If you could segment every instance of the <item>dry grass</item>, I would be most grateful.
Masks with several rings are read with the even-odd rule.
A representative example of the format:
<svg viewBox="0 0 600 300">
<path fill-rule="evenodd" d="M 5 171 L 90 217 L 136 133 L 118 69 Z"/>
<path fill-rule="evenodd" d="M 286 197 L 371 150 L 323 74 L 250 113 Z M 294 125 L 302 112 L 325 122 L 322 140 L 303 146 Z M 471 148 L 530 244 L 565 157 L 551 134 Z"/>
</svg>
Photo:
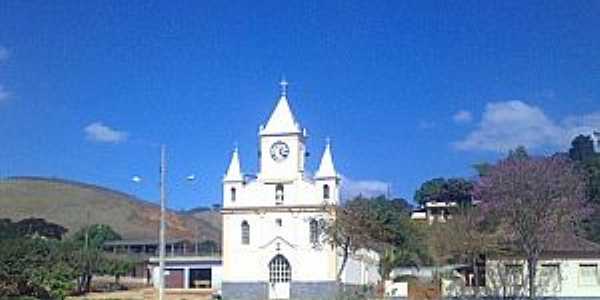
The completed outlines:
<svg viewBox="0 0 600 300">
<path fill-rule="evenodd" d="M 38 217 L 67 227 L 70 233 L 76 232 L 80 228 L 92 224 L 108 224 L 126 239 L 154 239 L 157 235 L 159 220 L 159 209 L 156 205 L 142 201 L 130 195 L 97 186 L 68 181 L 44 178 L 17 178 L 0 181 L 0 218 L 7 218 L 18 220 L 29 217 Z M 172 213 L 167 216 L 168 236 L 202 240 L 207 239 L 219 242 L 221 224 L 216 212 L 207 212 L 191 215 Z"/>
</svg>

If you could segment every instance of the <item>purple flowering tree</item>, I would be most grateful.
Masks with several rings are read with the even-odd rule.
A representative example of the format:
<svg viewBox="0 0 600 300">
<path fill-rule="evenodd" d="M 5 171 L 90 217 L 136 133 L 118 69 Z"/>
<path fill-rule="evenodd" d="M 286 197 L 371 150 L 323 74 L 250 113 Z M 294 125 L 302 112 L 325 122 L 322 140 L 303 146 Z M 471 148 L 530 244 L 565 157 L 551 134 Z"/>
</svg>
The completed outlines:
<svg viewBox="0 0 600 300">
<path fill-rule="evenodd" d="M 570 160 L 556 156 L 547 158 L 531 158 L 516 160 L 502 160 L 488 170 L 487 174 L 481 177 L 475 188 L 474 195 L 477 200 L 481 201 L 481 206 L 485 216 L 491 220 L 497 221 L 503 232 L 506 240 L 519 254 L 524 256 L 528 267 L 527 279 L 528 283 L 528 295 L 530 299 L 534 299 L 536 295 L 535 281 L 538 261 L 541 254 L 549 249 L 563 234 L 573 234 L 574 225 L 586 215 L 585 205 L 584 182 Z"/>
</svg>

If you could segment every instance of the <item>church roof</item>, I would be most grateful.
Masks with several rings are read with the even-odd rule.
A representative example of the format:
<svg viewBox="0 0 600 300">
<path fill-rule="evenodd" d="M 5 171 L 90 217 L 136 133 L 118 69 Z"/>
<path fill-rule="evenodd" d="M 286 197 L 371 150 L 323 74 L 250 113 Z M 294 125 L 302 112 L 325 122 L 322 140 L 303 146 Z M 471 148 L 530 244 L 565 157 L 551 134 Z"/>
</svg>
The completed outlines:
<svg viewBox="0 0 600 300">
<path fill-rule="evenodd" d="M 301 131 L 300 127 L 295 118 L 288 101 L 287 94 L 287 83 L 284 79 L 281 83 L 282 90 L 281 95 L 275 108 L 271 114 L 269 119 L 266 125 L 261 130 L 260 134 L 270 134 L 293 133 L 300 133 Z"/>
<path fill-rule="evenodd" d="M 243 176 L 241 172 L 241 170 L 240 163 L 237 146 L 233 152 L 231 160 L 229 166 L 225 175 L 223 181 L 236 182 L 236 181 L 240 182 L 243 181 Z"/>
<path fill-rule="evenodd" d="M 315 174 L 315 178 L 319 179 L 320 178 L 337 178 L 338 175 L 335 169 L 331 152 L 331 148 L 329 140 L 326 145 L 324 153 L 323 153 L 319 167 Z"/>
</svg>

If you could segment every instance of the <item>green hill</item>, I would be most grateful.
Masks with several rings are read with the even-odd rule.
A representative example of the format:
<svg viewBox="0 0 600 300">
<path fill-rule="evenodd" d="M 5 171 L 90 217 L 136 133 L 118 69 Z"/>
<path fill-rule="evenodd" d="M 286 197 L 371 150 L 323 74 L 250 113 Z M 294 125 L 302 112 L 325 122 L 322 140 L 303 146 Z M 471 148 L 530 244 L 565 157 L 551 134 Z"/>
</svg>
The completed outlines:
<svg viewBox="0 0 600 300">
<path fill-rule="evenodd" d="M 38 217 L 65 226 L 72 233 L 89 224 L 107 224 L 122 235 L 124 239 L 156 239 L 159 223 L 160 209 L 158 205 L 143 201 L 131 195 L 94 185 L 60 179 L 37 177 L 14 177 L 0 180 L 0 218 L 9 218 L 15 221 L 30 217 Z M 220 242 L 221 220 L 218 212 L 210 211 L 204 211 L 191 214 L 169 211 L 167 218 L 167 238 L 185 238 L 197 240 L 212 240 Z"/>
</svg>

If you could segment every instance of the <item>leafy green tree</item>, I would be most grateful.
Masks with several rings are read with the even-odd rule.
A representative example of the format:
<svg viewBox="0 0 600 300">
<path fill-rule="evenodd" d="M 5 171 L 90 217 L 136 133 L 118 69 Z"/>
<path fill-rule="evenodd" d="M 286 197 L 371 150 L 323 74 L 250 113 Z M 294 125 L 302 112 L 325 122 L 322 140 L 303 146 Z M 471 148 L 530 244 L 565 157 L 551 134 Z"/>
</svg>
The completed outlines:
<svg viewBox="0 0 600 300">
<path fill-rule="evenodd" d="M 571 147 L 569 150 L 569 156 L 572 160 L 577 161 L 585 161 L 591 159 L 595 157 L 594 146 L 593 141 L 590 136 L 586 135 L 579 135 L 575 137 L 571 143 Z"/>
<path fill-rule="evenodd" d="M 410 211 L 406 202 L 400 199 L 390 200 L 382 196 L 374 198 L 365 198 L 360 196 L 347 202 L 342 206 L 336 208 L 336 218 L 326 226 L 327 241 L 342 248 L 343 256 L 341 267 L 338 271 L 338 281 L 344 269 L 349 255 L 359 249 L 366 249 L 376 251 L 382 258 L 380 268 L 381 274 L 384 279 L 388 277 L 391 269 L 399 265 L 412 265 L 419 264 L 427 257 L 426 248 L 422 239 L 417 236 L 418 232 L 411 222 L 409 215 Z"/>
<path fill-rule="evenodd" d="M 600 155 L 596 153 L 594 158 L 589 158 L 584 161 L 579 162 L 578 165 L 581 169 L 585 180 L 585 185 L 586 199 L 591 211 L 590 216 L 581 224 L 586 237 L 591 240 L 600 243 Z"/>
<path fill-rule="evenodd" d="M 505 159 L 510 160 L 527 160 L 531 158 L 524 146 L 519 146 L 514 149 L 509 151 Z M 481 163 L 477 163 L 471 166 L 476 170 L 478 177 L 483 177 L 489 174 L 492 167 L 493 169 L 494 164 L 487 162 L 483 162 Z"/>
<path fill-rule="evenodd" d="M 509 160 L 517 161 L 528 160 L 531 158 L 528 153 L 525 147 L 521 145 L 522 146 L 519 146 L 513 150 L 509 150 L 508 154 L 506 159 Z"/>
<path fill-rule="evenodd" d="M 467 204 L 471 202 L 473 183 L 463 178 L 451 178 L 447 179 L 443 178 L 434 178 L 423 183 L 419 189 L 415 192 L 414 199 L 416 203 L 422 205 L 428 202 L 440 201 L 443 202 L 456 202 L 460 204 Z"/>
<path fill-rule="evenodd" d="M 9 239 L 21 237 L 31 237 L 35 236 L 59 240 L 66 234 L 67 230 L 66 228 L 60 225 L 46 221 L 45 219 L 37 218 L 27 218 L 14 223 L 9 219 L 4 219 L 0 220 L 0 239 Z"/>
<path fill-rule="evenodd" d="M 106 255 L 103 260 L 101 264 L 100 271 L 103 274 L 114 276 L 115 280 L 115 284 L 119 285 L 120 283 L 119 281 L 121 276 L 126 275 L 135 265 L 135 261 L 129 258 L 122 256 L 114 256 Z"/>
<path fill-rule="evenodd" d="M 73 245 L 77 248 L 74 259 L 76 263 L 78 273 L 77 286 L 77 291 L 81 293 L 90 291 L 91 284 L 94 274 L 102 274 L 106 269 L 106 257 L 102 250 L 102 246 L 107 241 L 118 240 L 122 237 L 108 225 L 102 224 L 94 224 L 81 229 L 73 235 L 72 240 Z"/>
<path fill-rule="evenodd" d="M 77 242 L 86 247 L 93 248 L 101 248 L 105 242 L 109 241 L 120 240 L 123 238 L 108 225 L 102 224 L 95 224 L 82 228 L 73 235 L 72 239 Z"/>
<path fill-rule="evenodd" d="M 472 165 L 472 166 L 476 171 L 478 176 L 481 177 L 485 176 L 490 173 L 489 172 L 493 165 L 487 162 L 482 162 L 484 163 L 477 163 Z"/>
<path fill-rule="evenodd" d="M 69 261 L 62 258 L 66 253 L 61 242 L 38 238 L 0 239 L 0 297 L 30 296 L 42 299 L 63 299 L 72 288 L 76 273 Z"/>
<path fill-rule="evenodd" d="M 20 235 L 25 236 L 31 236 L 36 235 L 48 238 L 60 240 L 66 234 L 68 230 L 64 227 L 60 225 L 54 223 L 48 222 L 44 219 L 40 218 L 28 218 L 19 221 L 16 223 L 17 229 Z"/>
</svg>

